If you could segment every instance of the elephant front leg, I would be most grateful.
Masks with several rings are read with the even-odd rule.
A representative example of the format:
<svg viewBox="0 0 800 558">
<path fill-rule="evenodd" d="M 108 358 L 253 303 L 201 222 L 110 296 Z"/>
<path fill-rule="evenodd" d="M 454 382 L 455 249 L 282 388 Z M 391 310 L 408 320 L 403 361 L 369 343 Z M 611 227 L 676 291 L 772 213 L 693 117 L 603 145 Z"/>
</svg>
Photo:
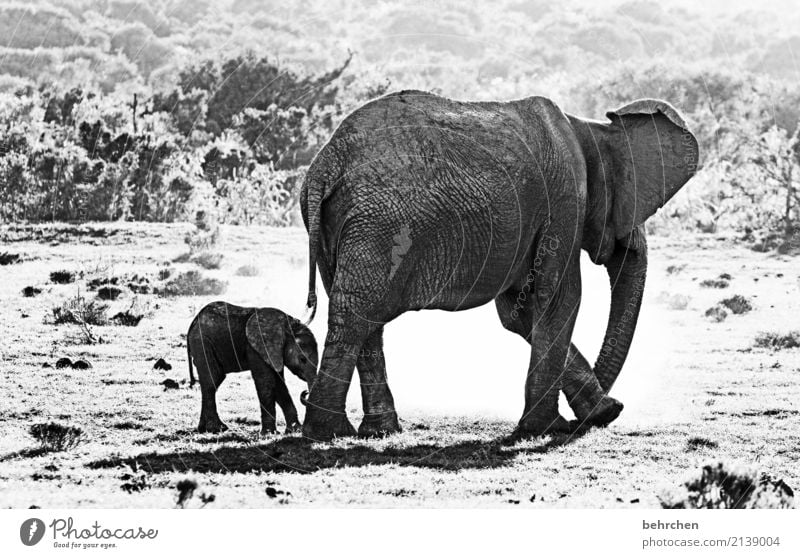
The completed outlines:
<svg viewBox="0 0 800 558">
<path fill-rule="evenodd" d="M 355 330 L 329 324 L 329 332 L 322 358 L 319 372 L 307 398 L 306 415 L 303 427 L 303 435 L 314 441 L 329 441 L 335 437 L 354 436 L 356 432 L 346 415 L 346 397 L 355 367 L 358 353 L 366 336 L 358 334 Z"/>
<path fill-rule="evenodd" d="M 260 405 L 261 425 L 261 434 L 271 434 L 276 432 L 276 394 L 277 384 L 281 383 L 274 370 L 262 363 L 259 365 L 252 365 L 251 373 L 256 389 Z"/>
<path fill-rule="evenodd" d="M 533 295 L 529 307 L 533 315 L 533 325 L 531 333 L 531 357 L 525 387 L 525 408 L 517 429 L 519 435 L 537 435 L 570 431 L 570 424 L 558 413 L 558 395 L 563 381 L 570 341 L 580 303 L 581 286 L 577 255 L 572 255 L 568 264 L 564 264 L 558 252 L 536 257 L 530 273 L 534 278 Z"/>
<path fill-rule="evenodd" d="M 623 404 L 610 396 L 606 395 L 588 362 L 574 345 L 570 346 L 562 389 L 580 425 L 604 426 L 615 420 L 623 409 Z"/>
<path fill-rule="evenodd" d="M 286 434 L 302 431 L 302 426 L 299 421 L 297 410 L 292 400 L 283 374 L 279 374 L 275 391 L 275 400 L 282 410 L 286 424 Z"/>
<path fill-rule="evenodd" d="M 388 385 L 383 347 L 383 328 L 379 328 L 367 339 L 358 354 L 357 365 L 361 388 L 364 417 L 358 431 L 358 435 L 362 437 L 380 437 L 401 431 L 391 392 Z"/>
</svg>

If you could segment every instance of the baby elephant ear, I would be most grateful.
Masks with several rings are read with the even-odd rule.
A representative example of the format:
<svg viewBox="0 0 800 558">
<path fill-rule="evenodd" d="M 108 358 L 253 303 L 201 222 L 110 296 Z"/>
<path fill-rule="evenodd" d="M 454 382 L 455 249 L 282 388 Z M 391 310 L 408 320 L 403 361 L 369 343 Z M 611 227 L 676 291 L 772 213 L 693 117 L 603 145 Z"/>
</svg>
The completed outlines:
<svg viewBox="0 0 800 558">
<path fill-rule="evenodd" d="M 699 150 L 697 140 L 678 111 L 667 102 L 653 99 L 640 99 L 606 114 L 611 121 L 608 146 L 613 159 L 614 194 L 613 219 L 616 238 L 621 239 L 626 237 L 671 199 L 694 174 L 698 166 Z"/>
<path fill-rule="evenodd" d="M 246 324 L 246 336 L 249 344 L 271 368 L 278 372 L 284 371 L 284 347 L 286 340 L 284 319 L 275 316 L 271 313 L 263 313 L 257 310 L 248 320 Z"/>
</svg>

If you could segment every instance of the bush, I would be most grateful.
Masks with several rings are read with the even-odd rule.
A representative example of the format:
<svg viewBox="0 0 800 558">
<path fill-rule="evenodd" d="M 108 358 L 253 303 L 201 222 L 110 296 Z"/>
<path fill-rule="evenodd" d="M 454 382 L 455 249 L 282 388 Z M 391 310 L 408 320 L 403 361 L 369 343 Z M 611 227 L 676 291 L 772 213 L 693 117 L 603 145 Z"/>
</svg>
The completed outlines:
<svg viewBox="0 0 800 558">
<path fill-rule="evenodd" d="M 23 260 L 19 254 L 14 254 L 7 252 L 0 252 L 0 265 L 4 266 L 19 263 Z"/>
<path fill-rule="evenodd" d="M 97 296 L 102 300 L 115 300 L 119 297 L 122 292 L 119 288 L 111 286 L 105 286 L 100 288 L 97 292 Z"/>
<path fill-rule="evenodd" d="M 737 315 L 746 313 L 752 310 L 752 305 L 749 299 L 741 295 L 734 295 L 734 296 L 721 301 L 720 305 L 724 306 Z"/>
<path fill-rule="evenodd" d="M 218 295 L 223 293 L 227 287 L 227 282 L 217 279 L 203 276 L 199 271 L 192 270 L 179 275 L 165 283 L 162 288 L 158 289 L 158 294 L 165 296 L 197 296 Z"/>
<path fill-rule="evenodd" d="M 74 282 L 75 278 L 74 273 L 69 271 L 63 270 L 59 270 L 50 273 L 50 281 L 57 284 L 66 284 Z"/>
<path fill-rule="evenodd" d="M 793 331 L 784 334 L 776 332 L 762 332 L 758 334 L 755 340 L 756 347 L 766 348 L 770 348 L 778 350 L 783 349 L 788 349 L 800 347 L 800 331 Z"/>
<path fill-rule="evenodd" d="M 250 264 L 246 264 L 248 265 L 243 265 L 238 268 L 234 272 L 236 276 L 247 277 L 252 277 L 259 276 L 260 272 L 259 268 Z"/>
<path fill-rule="evenodd" d="M 83 432 L 80 428 L 71 426 L 66 426 L 53 422 L 48 423 L 41 423 L 32 425 L 29 430 L 31 436 L 39 442 L 40 446 L 43 451 L 65 451 L 75 447 L 83 440 Z"/>
<path fill-rule="evenodd" d="M 199 265 L 205 269 L 219 269 L 224 256 L 220 253 L 212 252 L 204 252 L 206 251 L 191 256 L 190 261 Z"/>
<path fill-rule="evenodd" d="M 705 316 L 711 320 L 718 323 L 723 321 L 727 318 L 728 314 L 724 307 L 718 304 L 710 308 L 705 312 Z"/>
<path fill-rule="evenodd" d="M 43 291 L 39 288 L 38 288 L 31 286 L 26 286 L 22 291 L 22 296 L 28 298 L 33 297 L 41 293 Z"/>
<path fill-rule="evenodd" d="M 94 301 L 88 301 L 79 294 L 76 297 L 69 299 L 59 306 L 52 308 L 53 318 L 56 325 L 66 324 L 89 325 L 104 325 L 108 322 L 106 314 L 107 309 L 107 305 L 98 303 Z"/>
<path fill-rule="evenodd" d="M 115 324 L 122 326 L 133 327 L 138 326 L 139 323 L 144 316 L 142 315 L 131 313 L 129 310 L 124 312 L 120 312 L 116 314 L 112 317 L 110 321 Z"/>
<path fill-rule="evenodd" d="M 781 480 L 774 480 L 768 475 L 743 466 L 728 466 L 720 462 L 715 464 L 707 464 L 701 469 L 699 477 L 687 481 L 681 489 L 674 494 L 659 496 L 663 508 L 672 509 L 743 509 L 772 508 L 785 509 L 794 507 L 794 495 L 792 489 Z"/>
</svg>

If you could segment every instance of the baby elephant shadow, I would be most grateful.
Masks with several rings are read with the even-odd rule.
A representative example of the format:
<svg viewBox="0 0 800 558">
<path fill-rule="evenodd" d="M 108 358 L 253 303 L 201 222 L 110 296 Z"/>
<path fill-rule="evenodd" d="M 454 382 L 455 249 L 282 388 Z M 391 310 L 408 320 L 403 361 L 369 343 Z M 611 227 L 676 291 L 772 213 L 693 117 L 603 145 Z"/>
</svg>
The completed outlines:
<svg viewBox="0 0 800 558">
<path fill-rule="evenodd" d="M 89 468 L 112 468 L 125 465 L 153 473 L 175 472 L 222 473 L 277 472 L 292 472 L 308 474 L 325 469 L 387 464 L 452 471 L 467 469 L 492 469 L 505 466 L 519 454 L 547 453 L 550 449 L 568 444 L 583 433 L 547 437 L 540 443 L 531 442 L 520 444 L 513 438 L 505 437 L 489 440 L 474 440 L 448 444 L 432 442 L 406 446 L 389 446 L 381 449 L 360 443 L 343 447 L 321 446 L 301 437 L 286 437 L 269 443 L 218 447 L 211 451 L 185 451 L 169 453 L 151 453 L 125 458 L 114 458 L 88 463 Z"/>
</svg>

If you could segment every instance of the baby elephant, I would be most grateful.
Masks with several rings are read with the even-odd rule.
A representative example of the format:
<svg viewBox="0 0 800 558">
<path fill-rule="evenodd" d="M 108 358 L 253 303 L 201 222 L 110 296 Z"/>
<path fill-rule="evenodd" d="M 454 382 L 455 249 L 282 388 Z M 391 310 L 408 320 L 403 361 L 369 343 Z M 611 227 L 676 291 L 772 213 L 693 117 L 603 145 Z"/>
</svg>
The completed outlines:
<svg viewBox="0 0 800 558">
<path fill-rule="evenodd" d="M 312 332 L 298 320 L 276 309 L 270 308 L 246 308 L 222 302 L 213 302 L 204 307 L 192 321 L 187 334 L 187 352 L 189 360 L 190 386 L 196 381 L 192 369 L 192 357 L 197 368 L 202 397 L 201 413 L 198 432 L 220 432 L 228 429 L 217 413 L 215 394 L 227 373 L 251 370 L 261 408 L 262 433 L 272 433 L 276 431 L 275 402 L 281 407 L 287 426 L 287 433 L 301 429 L 297 413 L 284 380 L 284 366 L 311 386 L 315 378 L 318 361 L 317 344 Z"/>
</svg>

